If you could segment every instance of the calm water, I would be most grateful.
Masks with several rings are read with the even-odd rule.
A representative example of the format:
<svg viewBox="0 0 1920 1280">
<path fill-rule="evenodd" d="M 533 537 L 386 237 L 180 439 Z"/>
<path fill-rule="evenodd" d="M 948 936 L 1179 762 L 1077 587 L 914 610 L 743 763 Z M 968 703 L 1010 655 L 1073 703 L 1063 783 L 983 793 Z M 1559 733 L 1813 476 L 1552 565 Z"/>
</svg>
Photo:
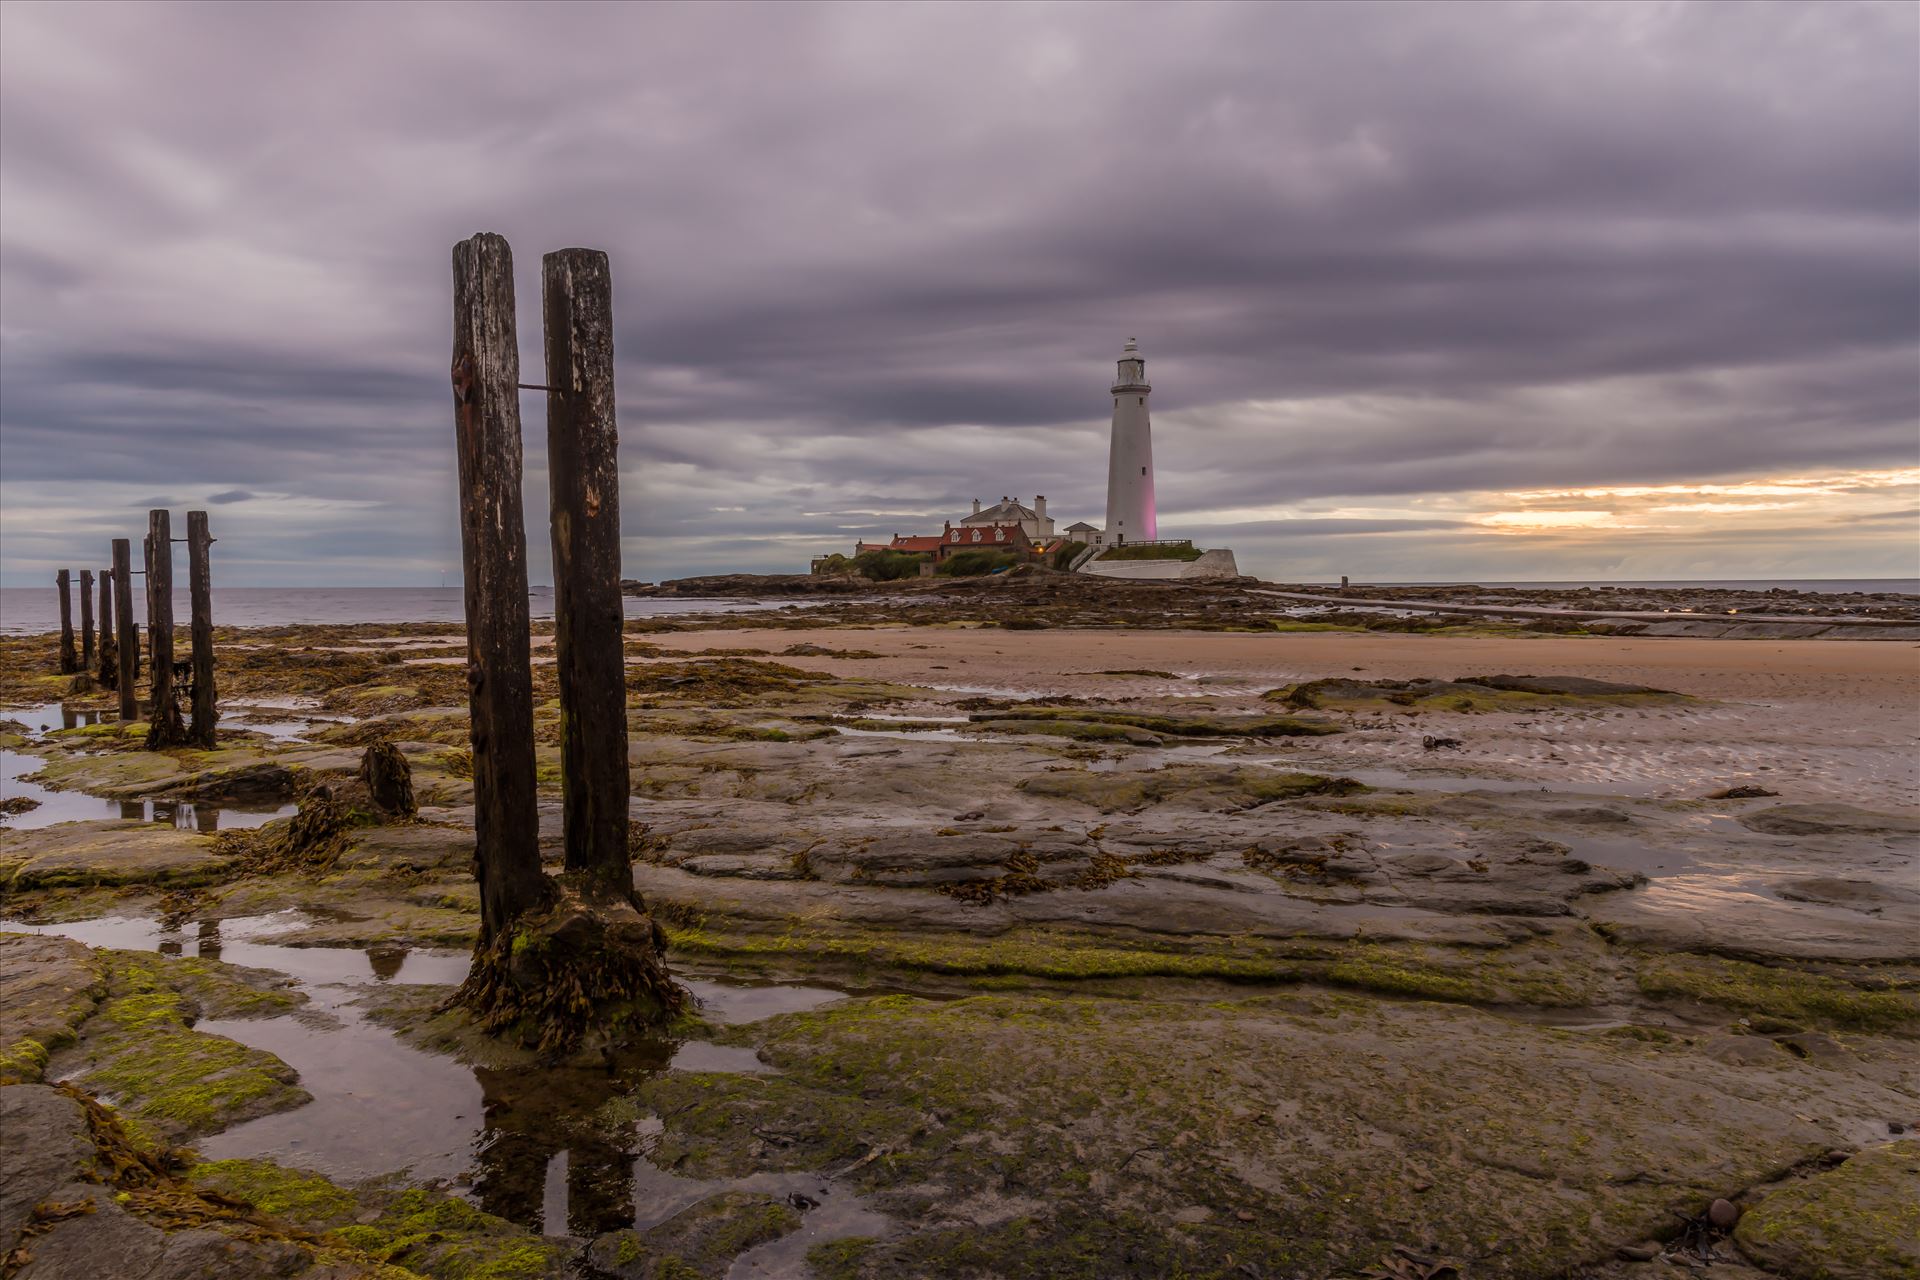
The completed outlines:
<svg viewBox="0 0 1920 1280">
<path fill-rule="evenodd" d="M 217 588 L 212 592 L 215 625 L 253 627 L 324 624 L 426 622 L 463 622 L 463 590 L 458 586 L 441 588 Z M 59 622 L 57 590 L 48 587 L 0 588 L 0 634 L 31 634 L 58 630 Z M 728 599 L 652 599 L 627 597 L 624 604 L 627 618 L 674 614 L 751 611 L 794 606 L 789 602 Z M 554 598 L 550 589 L 537 589 L 529 596 L 532 617 L 551 618 Z M 181 626 L 191 614 L 185 590 L 175 592 L 174 613 Z M 134 609 L 136 618 L 144 618 L 144 597 L 136 583 Z M 76 628 L 79 620 L 78 584 L 75 580 L 73 614 Z"/>
</svg>

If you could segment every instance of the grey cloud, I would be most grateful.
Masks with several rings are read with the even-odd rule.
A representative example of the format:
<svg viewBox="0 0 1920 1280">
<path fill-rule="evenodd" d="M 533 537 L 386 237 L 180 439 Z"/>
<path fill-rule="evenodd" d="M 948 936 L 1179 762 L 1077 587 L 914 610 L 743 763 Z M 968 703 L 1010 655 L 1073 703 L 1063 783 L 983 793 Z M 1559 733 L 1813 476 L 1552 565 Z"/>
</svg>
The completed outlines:
<svg viewBox="0 0 1920 1280">
<path fill-rule="evenodd" d="M 213 504 L 223 505 L 247 501 L 256 496 L 247 490 L 239 489 L 221 491 L 208 496 L 207 501 Z"/>
<path fill-rule="evenodd" d="M 538 253 L 585 242 L 613 255 L 629 571 L 797 566 L 796 537 L 827 545 L 960 511 L 975 494 L 1046 491 L 1056 512 L 1100 520 L 1106 382 L 1119 341 L 1137 333 L 1152 361 L 1162 498 L 1172 511 L 1519 487 L 1667 482 L 1791 469 L 1911 465 L 1920 410 L 1920 86 L 1915 9 L 1902 4 L 1126 6 L 1093 23 L 1079 7 L 665 6 L 7 6 L 0 10 L 0 425 L 7 503 L 31 516 L 35 488 L 86 477 L 134 487 L 289 495 L 224 542 L 222 563 L 265 580 L 359 581 L 346 551 L 373 547 L 365 572 L 457 561 L 446 365 L 449 246 L 478 228 L 503 231 L 518 248 L 523 369 L 538 372 Z M 10 514 L 3 572 L 37 578 L 48 543 L 98 535 L 59 509 L 28 541 Z M 526 398 L 532 556 L 544 561 L 541 402 Z M 1270 532 L 1296 556 L 1313 535 L 1291 520 Z M 1457 554 L 1416 537 L 1409 554 Z"/>
</svg>

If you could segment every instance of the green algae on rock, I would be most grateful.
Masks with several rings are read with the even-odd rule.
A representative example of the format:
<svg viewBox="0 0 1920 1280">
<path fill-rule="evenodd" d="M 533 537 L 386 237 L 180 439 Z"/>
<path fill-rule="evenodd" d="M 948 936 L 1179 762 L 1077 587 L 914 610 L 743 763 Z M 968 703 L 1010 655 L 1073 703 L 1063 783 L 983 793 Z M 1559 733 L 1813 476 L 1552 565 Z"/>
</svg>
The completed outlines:
<svg viewBox="0 0 1920 1280">
<path fill-rule="evenodd" d="M 0 831 L 0 881 L 10 892 L 90 885 L 162 884 L 172 887 L 210 883 L 230 873 L 234 860 L 223 854 L 213 839 L 195 832 L 135 819 L 61 823 L 28 831 Z"/>
<path fill-rule="evenodd" d="M 1740 1218 L 1733 1237 L 1741 1250 L 1770 1273 L 1791 1280 L 1916 1280 L 1920 1275 L 1920 1143 L 1902 1142 L 1866 1148 L 1834 1168 L 1770 1190 Z"/>
<path fill-rule="evenodd" d="M 57 1086 L 22 1084 L 0 1087 L 0 1123 L 13 1141 L 0 1145 L 0 1267 L 9 1275 L 60 1277 L 139 1275 L 212 1277 L 307 1276 L 317 1280 L 414 1280 L 414 1273 L 392 1268 L 343 1241 L 326 1239 L 219 1193 L 199 1188 L 179 1176 L 188 1154 L 140 1141 L 111 1110 L 87 1093 L 64 1082 Z"/>
<path fill-rule="evenodd" d="M 644 1232 L 629 1230 L 602 1235 L 593 1242 L 586 1255 L 589 1265 L 617 1280 L 722 1280 L 734 1258 L 752 1247 L 774 1240 L 799 1228 L 801 1215 L 788 1205 L 763 1194 L 734 1191 L 708 1197 Z"/>
<path fill-rule="evenodd" d="M 144 953 L 96 951 L 103 968 L 105 993 L 96 1010 L 76 1028 L 73 1043 L 56 1051 L 50 1067 L 109 1099 L 140 1130 L 165 1143 L 216 1131 L 239 1121 L 300 1105 L 311 1098 L 298 1084 L 298 1074 L 273 1055 L 191 1028 L 202 1014 L 240 1018 L 282 1015 L 304 1002 L 304 995 L 281 988 L 272 977 L 205 960 L 165 958 Z"/>
<path fill-rule="evenodd" d="M 1132 813 L 1177 796 L 1187 803 L 1206 808 L 1248 808 L 1275 801 L 1323 795 L 1343 796 L 1365 792 L 1368 788 L 1353 779 L 1243 767 L 1204 765 L 1175 765 L 1153 770 L 1096 772 L 1074 769 L 1062 769 L 1025 778 L 1018 782 L 1017 789 L 1032 796 L 1075 801 L 1106 813 Z"/>
<path fill-rule="evenodd" d="M 93 1011 L 106 989 L 102 967 L 89 948 L 64 938 L 10 932 L 0 934 L 0 1085 L 41 1080 L 50 1052 L 72 1042 L 77 1028 Z"/>
<path fill-rule="evenodd" d="M 1653 998 L 1695 1001 L 1739 1012 L 1850 1029 L 1891 1031 L 1920 1025 L 1920 981 L 1869 989 L 1851 982 L 1798 968 L 1769 966 L 1719 956 L 1674 954 L 1642 956 L 1637 963 L 1636 982 L 1641 992 Z"/>
<path fill-rule="evenodd" d="M 1676 704 L 1694 701 L 1684 695 L 1648 687 L 1574 677 L 1497 676 L 1432 679 L 1403 680 L 1391 679 L 1362 680 L 1343 677 L 1308 680 L 1268 691 L 1263 698 L 1299 708 L 1349 711 L 1402 710 L 1473 712 L 1515 712 L 1619 706 Z"/>
<path fill-rule="evenodd" d="M 1740 1114 L 1727 1112 L 1722 1064 L 1678 1042 L 1579 1035 L 1443 1005 L 1381 1005 L 1355 997 L 1100 1001 L 1009 994 L 944 1002 L 880 996 L 774 1020 L 760 1032 L 762 1055 L 782 1076 L 660 1076 L 636 1095 L 665 1125 L 654 1158 L 696 1176 L 734 1176 L 764 1168 L 836 1167 L 879 1208 L 914 1226 L 897 1237 L 834 1255 L 835 1274 L 1113 1275 L 1129 1256 L 1197 1275 L 1236 1275 L 1238 1266 L 1317 1275 L 1376 1263 L 1395 1239 L 1429 1239 L 1442 1254 L 1476 1258 L 1475 1275 L 1519 1278 L 1553 1273 L 1661 1229 L 1673 1207 L 1759 1178 L 1825 1148 L 1820 1123 L 1857 1105 L 1894 1106 L 1895 1090 L 1811 1104 L 1792 1079 L 1743 1083 Z M 1571 1169 L 1554 1152 L 1579 1155 Z"/>
<path fill-rule="evenodd" d="M 354 1188 L 342 1187 L 319 1175 L 258 1160 L 225 1160 L 196 1163 L 188 1174 L 195 1188 L 246 1204 L 316 1235 L 323 1244 L 332 1244 L 387 1265 L 394 1276 L 416 1276 L 432 1280 L 559 1280 L 570 1273 L 567 1264 L 574 1250 L 568 1242 L 540 1237 L 444 1193 L 407 1186 L 396 1178 L 378 1179 Z"/>
</svg>

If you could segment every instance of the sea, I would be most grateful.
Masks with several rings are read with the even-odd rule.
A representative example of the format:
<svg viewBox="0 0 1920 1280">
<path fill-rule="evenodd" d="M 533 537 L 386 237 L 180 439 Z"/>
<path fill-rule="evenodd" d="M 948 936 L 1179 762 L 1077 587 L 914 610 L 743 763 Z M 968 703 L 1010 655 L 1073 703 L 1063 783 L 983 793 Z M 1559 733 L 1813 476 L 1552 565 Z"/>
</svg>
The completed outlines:
<svg viewBox="0 0 1920 1280">
<path fill-rule="evenodd" d="M 212 594 L 215 625 L 249 627 L 367 623 L 462 622 L 465 617 L 461 587 L 316 587 L 282 588 L 215 587 Z M 1616 582 L 1580 581 L 1486 582 L 1482 586 L 1565 589 L 1585 587 L 1701 588 L 1759 590 L 1774 588 L 1828 594 L 1891 592 L 1920 595 L 1920 578 L 1866 579 L 1697 580 Z M 58 598 L 54 586 L 0 588 L 0 634 L 39 634 L 59 629 Z M 683 614 L 742 613 L 809 607 L 813 604 L 781 600 L 624 597 L 625 613 L 629 619 Z M 551 618 L 554 609 L 551 588 L 535 588 L 528 598 L 533 619 Z M 174 616 L 183 626 L 190 614 L 186 592 L 175 592 Z M 1437 586 L 1454 584 L 1429 582 L 1354 584 L 1382 586 Z M 144 602 L 136 588 L 136 617 L 144 617 Z M 78 623 L 77 582 L 73 618 Z"/>
<path fill-rule="evenodd" d="M 395 587 L 213 588 L 212 610 L 215 625 L 246 627 L 371 623 L 464 622 L 463 588 L 457 587 Z M 0 588 L 0 635 L 37 634 L 59 630 L 58 591 L 50 586 Z M 628 619 L 673 615 L 765 611 L 808 606 L 780 600 L 623 597 Z M 537 620 L 554 616 L 552 589 L 537 588 L 529 594 L 530 616 Z M 191 613 L 186 591 L 174 592 L 174 617 L 183 627 Z M 144 596 L 135 587 L 135 617 L 144 618 Z M 73 620 L 79 622 L 78 582 L 74 586 Z"/>
</svg>

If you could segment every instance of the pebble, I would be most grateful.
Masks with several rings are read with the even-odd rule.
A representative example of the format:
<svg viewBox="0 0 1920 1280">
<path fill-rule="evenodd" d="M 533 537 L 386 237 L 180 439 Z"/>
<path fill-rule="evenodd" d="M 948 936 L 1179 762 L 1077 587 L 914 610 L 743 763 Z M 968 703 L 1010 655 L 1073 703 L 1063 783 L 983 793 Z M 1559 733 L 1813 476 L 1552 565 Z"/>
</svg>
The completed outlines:
<svg viewBox="0 0 1920 1280">
<path fill-rule="evenodd" d="M 1616 1251 L 1617 1257 L 1629 1261 L 1651 1261 L 1660 1255 L 1661 1247 L 1658 1243 L 1647 1242 L 1619 1246 Z"/>
<path fill-rule="evenodd" d="M 1707 1216 L 1712 1225 L 1719 1229 L 1724 1230 L 1732 1228 L 1740 1217 L 1740 1210 L 1731 1201 L 1724 1199 L 1715 1199 L 1709 1207 Z"/>
</svg>

